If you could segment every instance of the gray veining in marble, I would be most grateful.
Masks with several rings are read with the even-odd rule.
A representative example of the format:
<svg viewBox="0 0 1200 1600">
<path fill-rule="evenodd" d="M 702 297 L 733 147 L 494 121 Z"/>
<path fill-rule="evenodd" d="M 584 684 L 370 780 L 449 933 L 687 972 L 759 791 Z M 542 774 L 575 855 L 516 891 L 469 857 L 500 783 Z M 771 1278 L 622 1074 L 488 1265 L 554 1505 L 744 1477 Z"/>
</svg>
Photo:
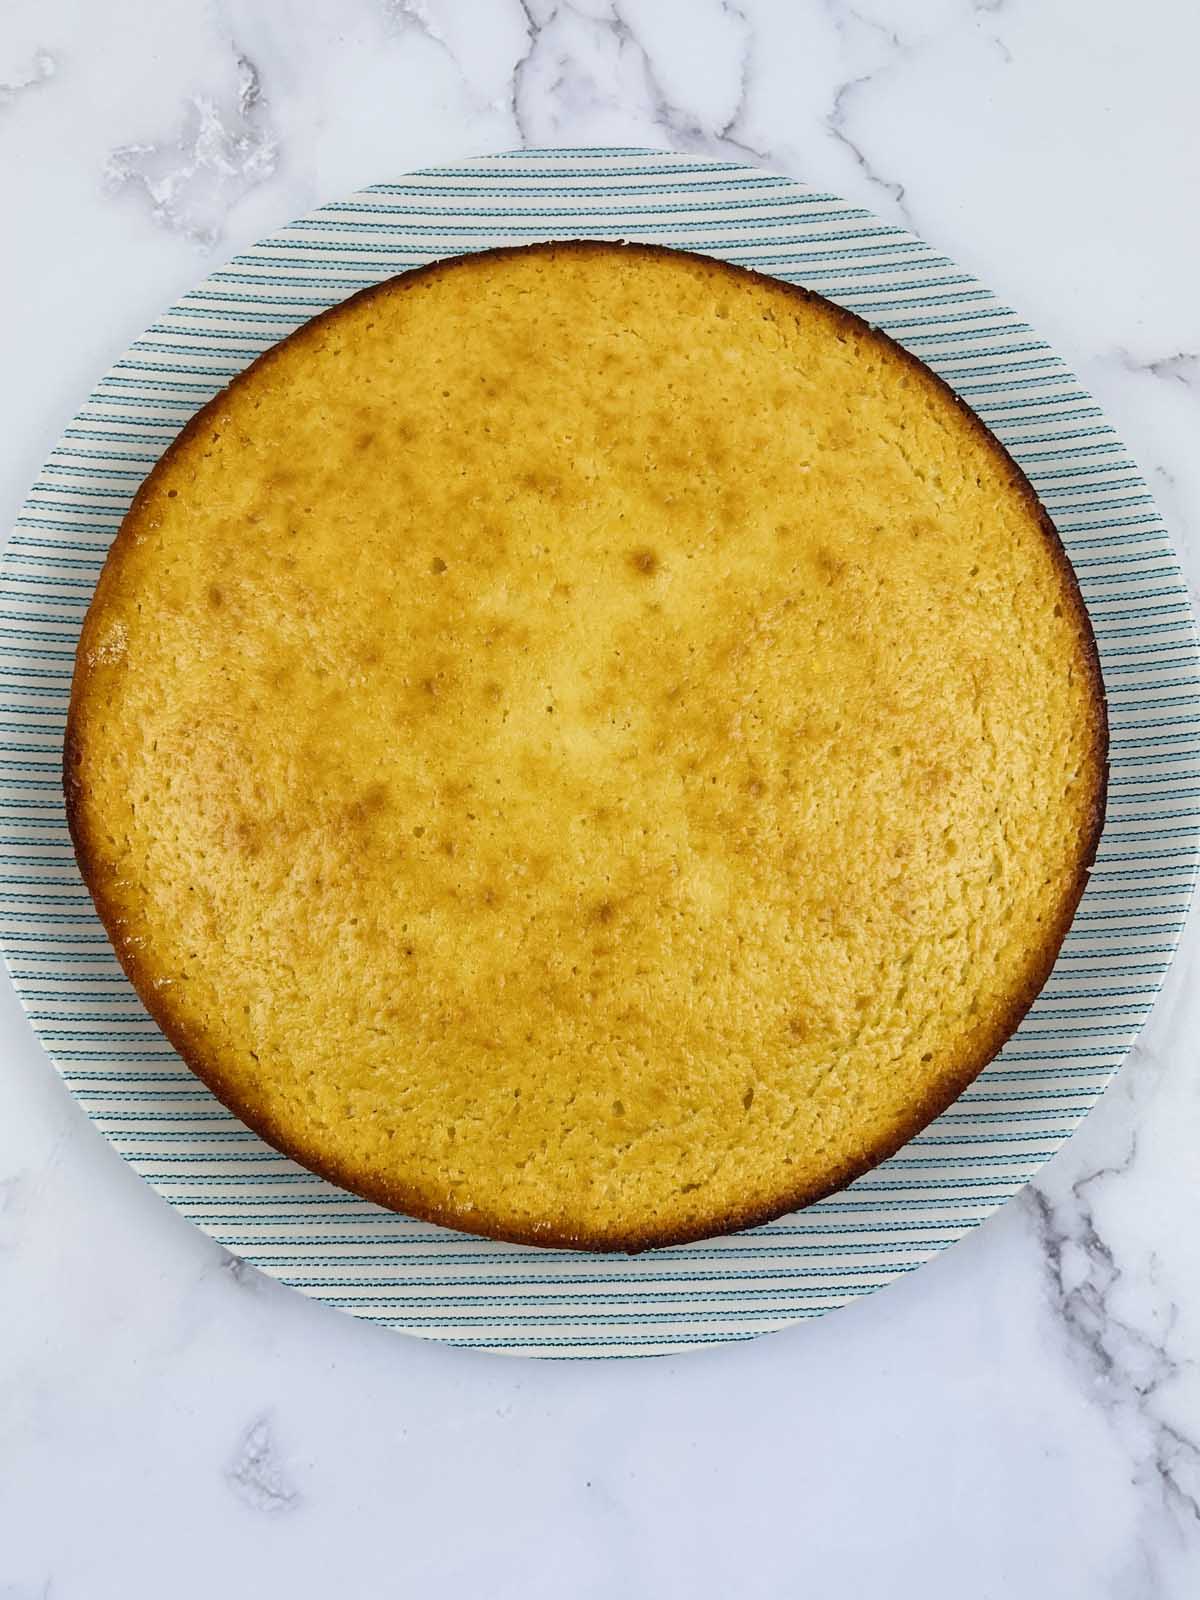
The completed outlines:
<svg viewBox="0 0 1200 1600">
<path fill-rule="evenodd" d="M 55 58 L 47 51 L 39 49 L 33 53 L 28 66 L 19 69 L 10 77 L 0 80 L 0 108 L 20 95 L 47 83 L 54 75 L 57 69 Z"/>
<path fill-rule="evenodd" d="M 270 1417 L 263 1416 L 256 1419 L 246 1430 L 239 1442 L 233 1459 L 226 1472 L 227 1481 L 235 1495 L 245 1504 L 257 1511 L 272 1514 L 294 1511 L 300 1504 L 300 1493 L 293 1485 L 279 1454 Z"/>
<path fill-rule="evenodd" d="M 221 237 L 223 221 L 230 207 L 248 191 L 272 177 L 278 158 L 278 142 L 272 131 L 257 67 L 235 44 L 231 48 L 232 85 L 222 96 L 195 95 L 186 107 L 180 131 L 155 142 L 126 144 L 113 149 L 104 169 L 104 181 L 113 194 L 130 194 L 149 206 L 155 222 L 209 247 Z"/>
</svg>

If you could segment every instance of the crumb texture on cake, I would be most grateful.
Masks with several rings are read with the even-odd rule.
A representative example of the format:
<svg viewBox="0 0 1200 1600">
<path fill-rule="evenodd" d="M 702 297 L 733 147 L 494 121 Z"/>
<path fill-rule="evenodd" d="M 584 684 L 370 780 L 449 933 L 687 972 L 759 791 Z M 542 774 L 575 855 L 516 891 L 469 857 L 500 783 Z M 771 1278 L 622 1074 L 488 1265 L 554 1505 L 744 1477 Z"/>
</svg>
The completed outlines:
<svg viewBox="0 0 1200 1600">
<path fill-rule="evenodd" d="M 79 860 L 115 947 L 144 1001 L 195 1070 L 264 1137 L 350 1188 L 411 1213 L 512 1240 L 630 1248 L 711 1234 L 818 1197 L 888 1154 L 963 1088 L 1003 1043 L 1044 980 L 1081 891 L 1102 815 L 1106 732 L 1094 647 L 1072 574 L 1029 489 L 1004 452 L 933 376 L 884 338 L 822 300 L 703 258 L 639 247 L 562 245 L 470 257 L 395 279 L 297 331 L 208 406 L 149 478 L 123 526 L 83 627 L 70 711 L 65 782 Z"/>
</svg>

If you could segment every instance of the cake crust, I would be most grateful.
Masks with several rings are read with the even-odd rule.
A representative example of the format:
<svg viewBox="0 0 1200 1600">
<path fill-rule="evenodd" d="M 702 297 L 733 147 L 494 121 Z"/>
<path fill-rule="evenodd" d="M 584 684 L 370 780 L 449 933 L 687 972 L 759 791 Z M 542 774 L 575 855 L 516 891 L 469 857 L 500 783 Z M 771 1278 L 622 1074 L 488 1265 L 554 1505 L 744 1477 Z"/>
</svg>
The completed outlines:
<svg viewBox="0 0 1200 1600">
<path fill-rule="evenodd" d="M 1052 524 L 1021 471 L 974 413 L 935 374 L 882 333 L 819 295 L 704 257 L 641 245 L 613 245 L 596 240 L 486 252 L 422 267 L 359 293 L 315 319 L 258 359 L 202 409 L 166 452 L 136 496 L 111 549 L 81 635 L 64 747 L 64 787 L 72 839 L 84 879 L 128 978 L 160 1027 L 194 1073 L 258 1135 L 311 1170 L 381 1205 L 467 1231 L 527 1244 L 567 1248 L 634 1251 L 686 1242 L 762 1223 L 823 1198 L 885 1160 L 953 1102 L 1000 1050 L 1043 987 L 1081 897 L 1103 826 L 1107 768 L 1107 712 L 1095 643 L 1075 576 Z M 907 485 L 904 514 L 914 525 L 925 521 L 913 538 L 951 543 L 970 517 L 989 505 L 1007 535 L 1026 539 L 1016 594 L 1024 596 L 1027 589 L 1038 588 L 1029 614 L 1047 624 L 1051 664 L 1033 671 L 1039 686 L 1067 677 L 1073 686 L 1058 709 L 1061 721 L 1048 730 L 1055 740 L 1045 757 L 1066 780 L 1057 824 L 1047 828 L 1055 836 L 1049 843 L 1039 835 L 1032 845 L 1045 847 L 1045 861 L 1033 849 L 1038 871 L 1048 861 L 1048 876 L 1035 918 L 1020 929 L 1021 960 L 1004 954 L 1011 947 L 981 936 L 984 956 L 1004 966 L 1004 981 L 973 1013 L 949 998 L 948 1044 L 937 1033 L 938 1020 L 926 1017 L 922 1025 L 933 1029 L 937 1065 L 909 1082 L 901 1102 L 877 1115 L 873 1109 L 846 1130 L 837 1123 L 832 1134 L 818 1120 L 807 1127 L 793 1147 L 778 1133 L 788 1109 L 788 1095 L 803 1102 L 802 1087 L 816 1095 L 829 1074 L 818 1069 L 822 1052 L 844 1079 L 837 1092 L 854 1110 L 859 1089 L 851 1069 L 862 1031 L 845 1006 L 818 1025 L 810 1015 L 812 995 L 786 1020 L 787 1036 L 762 1047 L 758 1054 L 745 1051 L 746 1020 L 763 1013 L 762 982 L 753 992 L 754 1004 L 738 1010 L 738 988 L 728 1006 L 743 1035 L 732 1034 L 732 1053 L 746 1059 L 735 1071 L 718 1060 L 731 1040 L 717 1027 L 696 1037 L 719 1041 L 710 1050 L 711 1059 L 688 1085 L 690 1096 L 706 1081 L 721 1102 L 722 1118 L 707 1125 L 672 1101 L 672 1078 L 654 1070 L 655 1018 L 644 1004 L 633 1003 L 625 1009 L 636 1013 L 623 1036 L 612 1032 L 617 1012 L 606 1012 L 609 1032 L 580 1025 L 575 998 L 564 999 L 561 972 L 541 992 L 519 992 L 516 1001 L 523 1022 L 539 1017 L 538 1007 L 574 1011 L 569 1036 L 576 1046 L 599 1042 L 602 1052 L 618 1040 L 623 1046 L 634 1040 L 635 1069 L 640 1060 L 642 1075 L 630 1070 L 627 1056 L 612 1051 L 609 1059 L 610 1072 L 566 1079 L 578 1095 L 584 1091 L 594 1144 L 586 1152 L 568 1148 L 574 1131 L 562 1109 L 575 1103 L 566 1093 L 551 1105 L 559 1120 L 547 1119 L 552 1160 L 539 1166 L 538 1139 L 514 1133 L 505 1138 L 478 1140 L 461 1163 L 454 1145 L 463 1136 L 472 1137 L 469 1091 L 441 1109 L 437 1105 L 437 1086 L 456 1070 L 456 1061 L 466 1078 L 488 1055 L 513 1049 L 511 1029 L 499 1046 L 495 1040 L 474 1043 L 469 1062 L 455 1056 L 455 1030 L 487 1033 L 500 990 L 488 990 L 491 1002 L 473 1009 L 460 1001 L 436 1017 L 449 1042 L 426 1079 L 405 1069 L 404 1050 L 421 1052 L 434 1014 L 427 1007 L 419 1021 L 377 1011 L 384 1039 L 384 1057 L 395 1062 L 395 1071 L 381 1090 L 378 1082 L 381 1071 L 389 1076 L 376 1055 L 364 1079 L 341 1079 L 336 1063 L 319 1062 L 303 1078 L 292 1075 L 283 1094 L 276 1075 L 293 1069 L 283 1067 L 287 1041 L 303 1038 L 298 1029 L 320 1027 L 317 1004 L 305 1009 L 290 990 L 283 1010 L 284 1037 L 265 1058 L 246 1048 L 257 1027 L 269 1034 L 280 1023 L 280 1017 L 256 1018 L 238 1038 L 230 1039 L 221 1018 L 236 1000 L 249 1012 L 257 1008 L 269 1014 L 273 1004 L 271 971 L 279 975 L 278 948 L 262 956 L 260 967 L 250 922 L 238 932 L 248 940 L 241 955 L 250 965 L 244 996 L 230 991 L 229 970 L 219 965 L 212 994 L 205 1004 L 181 1000 L 189 985 L 207 982 L 208 952 L 219 936 L 221 918 L 238 897 L 237 869 L 265 861 L 265 878 L 247 891 L 264 897 L 284 892 L 286 858 L 297 842 L 271 805 L 267 789 L 245 807 L 232 806 L 222 789 L 235 775 L 230 771 L 229 747 L 216 752 L 205 746 L 204 730 L 192 723 L 171 724 L 167 763 L 156 762 L 156 751 L 135 740 L 132 753 L 124 743 L 139 716 L 138 729 L 152 745 L 158 730 L 151 697 L 146 700 L 144 675 L 164 658 L 154 653 L 181 638 L 195 647 L 210 690 L 220 681 L 221 651 L 229 652 L 231 597 L 224 592 L 222 558 L 239 547 L 230 530 L 238 530 L 241 542 L 254 538 L 256 522 L 262 523 L 272 565 L 287 559 L 280 538 L 281 518 L 233 499 L 235 503 L 213 512 L 214 486 L 240 466 L 254 485 L 254 469 L 267 463 L 268 498 L 291 493 L 286 444 L 271 438 L 265 447 L 253 432 L 252 411 L 280 406 L 314 364 L 327 374 L 338 359 L 329 346 L 378 312 L 384 321 L 397 300 L 413 300 L 427 290 L 448 302 L 437 331 L 445 336 L 452 328 L 464 295 L 469 302 L 473 279 L 499 274 L 501 294 L 537 292 L 537 282 L 522 283 L 520 268 L 536 261 L 542 269 L 542 291 L 568 268 L 576 274 L 568 315 L 556 324 L 560 334 L 571 327 L 570 316 L 584 317 L 587 293 L 610 288 L 615 276 L 632 275 L 630 294 L 609 296 L 603 308 L 611 326 L 624 307 L 647 338 L 645 302 L 663 296 L 663 308 L 669 319 L 671 302 L 679 286 L 676 273 L 701 274 L 687 283 L 683 298 L 694 323 L 701 313 L 693 308 L 697 289 L 701 300 L 714 294 L 725 309 L 721 319 L 734 322 L 733 345 L 742 336 L 747 297 L 775 324 L 791 314 L 798 343 L 774 352 L 781 370 L 808 354 L 812 340 L 852 345 L 856 357 L 869 358 L 870 373 L 878 381 L 880 413 L 890 423 L 904 413 L 896 410 L 897 386 L 902 378 L 916 388 L 926 415 L 934 420 L 932 438 L 947 436 L 952 460 L 992 474 L 984 496 L 972 499 L 964 476 L 961 503 L 956 502 L 940 516 L 934 507 L 946 505 L 932 490 Z M 356 796 L 331 823 L 331 839 L 320 842 L 328 851 L 334 884 L 317 874 L 315 894 L 345 892 L 354 882 L 354 872 L 338 877 L 345 865 L 338 855 L 338 841 L 353 835 L 359 861 L 380 853 L 394 869 L 396 861 L 388 854 L 402 828 L 406 844 L 405 857 L 419 851 L 435 825 L 412 822 L 411 792 L 398 803 L 396 769 L 390 768 L 373 786 L 362 773 L 355 775 Z M 620 944 L 615 944 L 625 918 L 621 895 L 600 890 L 594 873 L 568 911 L 563 908 L 563 885 L 547 868 L 550 885 L 540 902 L 536 891 L 530 901 L 534 913 L 565 923 L 582 920 L 593 957 L 590 980 L 610 1000 L 647 991 L 633 956 L 623 965 Z M 656 601 L 638 593 L 641 589 L 658 596 L 665 576 L 673 576 L 687 552 L 670 547 L 674 514 L 671 488 L 685 483 L 692 463 L 668 460 L 657 520 L 648 521 L 652 536 L 622 536 L 621 578 L 638 597 L 637 608 L 618 619 L 629 628 L 615 636 L 627 643 L 661 626 L 653 620 L 670 606 L 661 596 Z M 544 527 L 549 549 L 562 525 L 561 518 L 586 515 L 534 446 L 506 458 L 519 498 L 524 496 L 521 517 L 489 529 L 503 543 L 517 528 L 524 534 Z M 448 1142 L 440 1141 L 436 1153 L 424 1167 L 413 1158 L 411 1142 L 398 1160 L 391 1145 L 396 1131 L 382 1137 L 378 1126 L 361 1143 L 330 1137 L 340 1114 L 346 1123 L 379 1123 L 389 1118 L 401 1125 L 410 1114 L 414 1085 L 421 1094 L 432 1095 L 433 1110 L 419 1123 L 421 1136 L 454 1126 Z M 786 584 L 775 583 L 772 598 L 778 602 L 765 625 L 762 615 L 771 609 L 745 597 L 754 593 L 744 574 L 732 585 L 735 601 L 744 609 L 736 614 L 752 640 L 723 641 L 726 657 L 753 671 L 760 669 L 763 628 L 787 628 L 780 606 L 784 605 Z M 277 720 L 288 716 L 287 679 L 274 684 L 278 663 L 272 662 L 269 648 L 253 661 L 233 685 L 237 716 L 245 716 L 247 705 L 258 707 L 277 731 Z M 154 789 L 165 773 L 169 790 L 178 772 L 200 775 L 186 798 L 196 809 L 176 801 L 170 814 L 179 833 L 175 855 L 157 853 L 136 833 L 138 805 L 150 805 L 152 826 L 162 822 L 163 812 L 155 810 Z M 429 602 L 431 611 L 441 615 L 436 637 L 443 641 L 432 672 L 414 685 L 411 670 L 395 681 L 436 704 L 447 672 L 453 677 L 459 636 L 454 632 L 471 608 L 448 609 L 436 591 Z M 689 528 L 706 517 L 726 519 L 717 534 L 728 542 L 741 525 L 739 518 L 763 522 L 764 503 L 755 503 L 753 482 L 739 494 L 723 495 L 718 482 L 700 506 L 684 505 L 682 521 Z M 756 1099 L 770 1097 L 774 1119 L 761 1131 L 772 1152 L 763 1179 L 741 1185 L 728 1173 L 756 1158 L 754 1131 L 747 1138 L 727 1105 L 730 1076 L 737 1077 L 742 1111 L 751 1120 Z M 356 963 L 373 956 L 378 971 L 393 980 L 413 954 L 393 929 L 373 930 L 373 940 L 351 941 L 350 959 L 338 969 L 338 981 L 345 984 Z M 800 529 L 800 543 L 813 570 L 804 581 L 838 588 L 853 562 L 855 553 L 831 544 L 823 521 L 815 538 Z M 180 898 L 206 894 L 203 868 L 216 851 L 225 877 L 203 912 L 189 920 L 183 944 L 164 930 L 164 918 L 157 908 L 164 888 L 171 913 L 180 911 Z M 395 409 L 411 409 L 412 394 L 401 382 L 373 409 L 344 407 L 331 423 L 339 438 L 347 429 L 362 428 L 361 451 L 372 455 L 378 436 L 371 433 L 371 424 Z M 439 909 L 433 961 L 451 965 L 465 950 L 473 960 L 478 952 L 475 931 L 464 944 L 455 945 L 455 928 L 475 927 L 476 906 L 467 912 L 453 902 Z M 481 384 L 499 377 L 508 385 L 534 352 L 519 349 L 532 323 L 518 319 L 510 344 L 485 351 L 479 364 Z M 616 386 L 629 372 L 641 373 L 636 359 L 615 361 L 617 378 L 610 381 L 590 367 L 560 376 L 559 398 L 582 382 L 592 382 L 597 399 L 588 405 L 630 398 Z M 997 737 L 1014 736 L 1020 718 L 1011 716 L 998 735 L 986 725 L 992 667 L 985 654 L 971 658 L 982 679 L 974 691 L 976 708 L 982 703 L 980 749 Z M 777 783 L 793 792 L 804 785 L 750 761 L 749 775 L 739 774 L 739 804 L 751 802 Z M 936 792 L 939 785 L 958 785 L 954 752 L 935 747 L 944 759 L 928 764 L 915 789 L 903 789 L 900 799 Z M 459 568 L 455 554 L 449 554 L 455 521 L 450 515 L 435 529 L 431 548 L 445 544 L 448 555 L 421 553 L 430 584 Z M 619 1179 L 628 1150 L 642 1141 L 653 1143 L 665 1125 L 672 1136 L 625 1188 Z M 167 641 L 160 630 L 143 639 L 137 630 L 141 601 L 183 620 Z M 686 910 L 709 938 L 721 939 L 718 919 L 705 919 L 713 884 L 701 881 Z M 507 933 L 528 929 L 527 912 L 505 911 L 507 886 L 502 881 L 484 884 L 480 892 L 501 903 L 501 927 Z M 709 1138 L 709 1151 L 718 1157 L 714 1176 L 699 1176 L 699 1168 L 689 1163 L 689 1130 Z M 696 850 L 684 865 L 704 880 L 714 860 L 721 867 L 719 829 L 707 840 L 707 850 Z M 831 448 L 848 463 L 854 463 L 855 433 L 833 430 L 819 442 L 816 460 Z M 386 474 L 396 452 L 421 443 L 420 422 L 401 428 L 385 442 L 392 455 L 376 467 Z M 271 604 L 294 607 L 312 604 L 315 612 L 331 591 L 306 594 L 300 580 L 285 595 L 270 593 Z M 545 713 L 563 715 L 569 726 L 590 728 L 592 711 L 585 706 L 576 684 L 574 705 L 550 705 Z M 923 724 L 911 707 L 903 706 L 881 726 L 912 740 Z M 457 517 L 484 525 L 498 503 L 465 497 L 457 503 Z M 530 1034 L 524 1070 L 514 1074 L 517 1103 L 536 1081 L 536 1039 Z M 332 1033 L 341 1046 L 362 1039 L 360 1016 L 343 1010 Z M 774 1073 L 788 1047 L 811 1057 L 807 1077 L 789 1078 L 787 1073 Z M 757 861 L 778 844 L 756 836 L 732 852 L 735 864 Z M 798 397 L 784 385 L 759 414 L 777 423 Z M 929 937 L 928 928 L 902 906 L 889 926 L 915 930 L 914 951 Z M 438 809 L 467 804 L 459 789 L 464 779 L 456 772 L 439 792 Z M 202 571 L 184 572 L 177 593 L 163 575 L 170 572 L 168 555 L 186 565 L 188 547 Z M 766 521 L 784 523 L 797 503 L 783 498 L 765 498 Z M 198 486 L 209 497 L 187 506 L 194 523 L 198 520 L 198 535 L 179 525 L 184 512 L 168 502 L 187 500 Z M 279 642 L 271 631 L 281 611 L 260 607 L 257 623 L 267 647 Z M 318 953 L 304 946 L 289 970 L 312 976 L 318 970 Z M 500 828 L 501 857 L 492 857 L 482 876 L 495 878 L 497 860 L 516 847 L 517 836 Z M 886 692 L 888 664 L 877 660 L 868 675 L 873 692 Z M 1030 823 L 1029 815 L 1017 808 L 1003 819 L 1002 838 Z M 813 905 L 800 910 L 786 927 L 789 937 L 812 925 Z M 505 649 L 519 650 L 520 626 L 509 620 L 500 633 Z M 1036 626 L 1016 628 L 1022 648 L 1046 643 Z M 779 689 L 779 698 L 767 708 L 777 719 L 787 690 L 761 671 L 758 684 Z M 397 613 L 411 619 L 420 612 L 410 582 Z M 644 959 L 646 914 L 631 927 L 636 954 Z M 456 367 L 447 395 L 461 406 L 464 372 Z M 829 625 L 835 613 L 809 606 L 805 622 Z M 827 894 L 818 915 L 837 923 L 836 894 Z M 726 797 L 735 780 L 724 768 L 712 781 Z M 701 378 L 711 381 L 720 345 L 704 348 L 709 365 Z M 524 1194 L 521 1174 L 531 1165 L 538 1169 L 538 1183 Z M 355 673 L 367 683 L 379 661 L 355 662 Z M 631 1140 L 609 1124 L 639 1117 Z M 269 578 L 261 564 L 251 563 L 250 587 L 257 578 L 270 591 Z M 145 793 L 117 805 L 116 796 L 145 781 Z M 1005 773 L 1002 747 L 988 770 L 998 782 Z M 641 285 L 637 277 L 645 271 L 664 273 L 663 284 Z M 403 720 L 403 733 L 420 731 L 420 713 L 410 713 Z M 653 863 L 660 896 L 670 870 L 662 863 Z M 579 573 L 596 554 L 588 545 L 571 581 L 579 587 Z M 453 838 L 440 839 L 451 862 L 463 845 Z M 948 644 L 935 636 L 937 646 L 953 652 L 961 641 L 952 626 Z M 774 752 L 769 737 L 755 748 L 768 765 Z M 310 619 L 306 644 L 320 639 L 321 622 Z M 483 719 L 489 716 L 489 682 L 471 684 L 485 695 Z M 721 884 L 726 915 L 737 887 Z M 828 730 L 813 735 L 817 750 L 828 750 Z M 874 1022 L 871 995 L 855 999 Z M 210 647 L 196 644 L 205 626 L 214 631 Z M 686 1177 L 672 1177 L 670 1156 L 677 1156 Z M 607 1121 L 599 1113 L 602 1095 L 612 1095 Z M 210 705 L 218 721 L 224 713 L 219 697 L 210 697 Z M 593 758 L 601 762 L 616 760 L 610 745 Z M 283 522 L 302 514 L 289 498 Z M 514 791 L 537 786 L 532 778 L 514 780 Z M 977 526 L 966 541 L 986 550 Z M 623 847 L 628 841 L 618 825 L 610 836 Z M 131 693 L 131 672 L 141 675 L 142 689 Z M 955 859 L 971 845 L 955 837 Z M 814 1141 L 828 1134 L 818 1156 L 811 1156 Z M 906 748 L 905 781 L 916 755 Z M 863 601 L 862 591 L 847 597 L 843 606 Z M 400 331 L 410 339 L 415 326 L 411 318 Z M 304 888 L 313 905 L 313 874 Z M 739 824 L 734 810 L 726 824 L 736 831 Z M 299 486 L 307 493 L 303 467 L 298 469 Z M 495 1114 L 495 1095 L 488 1101 L 485 1114 Z M 335 659 L 327 670 L 336 675 L 343 665 Z M 297 538 L 311 534 L 311 526 L 294 530 Z M 504 1170 L 505 1153 L 512 1151 L 511 1171 Z M 454 452 L 443 453 L 438 465 L 444 468 Z M 564 455 L 554 456 L 553 466 L 561 472 Z M 204 818 L 189 835 L 190 817 Z M 776 574 L 767 572 L 764 586 L 770 590 Z M 550 426 L 552 413 L 539 414 L 543 426 Z M 979 901 L 999 913 L 993 897 Z M 720 1149 L 720 1134 L 729 1132 L 726 1149 Z M 198 942 L 198 952 L 184 951 L 183 945 Z M 463 475 L 471 482 L 478 460 Z M 342 1004 L 339 994 L 331 994 L 332 1008 Z M 303 712 L 320 703 L 309 696 Z M 692 641 L 704 645 L 703 627 Z M 999 870 L 1003 880 L 1009 863 L 1000 861 Z M 958 753 L 967 768 L 972 753 Z M 763 932 L 764 949 L 770 949 L 770 934 Z M 401 473 L 402 482 L 412 490 L 416 485 Z M 759 380 L 770 364 L 759 362 Z M 654 906 L 654 916 L 663 915 L 664 904 Z M 213 545 L 203 543 L 216 526 Z M 700 1194 L 702 1198 L 689 1204 L 684 1197 Z M 552 1150 L 556 1132 L 563 1148 Z M 377 982 L 372 1002 L 378 1004 L 380 989 Z M 404 534 L 414 538 L 414 528 L 406 524 Z M 472 890 L 479 889 L 483 879 L 472 879 Z M 975 934 L 964 934 L 964 951 Z M 977 976 L 962 967 L 963 980 Z M 300 792 L 294 785 L 288 796 L 294 800 Z M 811 867 L 813 856 L 809 849 L 804 865 Z M 505 278 L 514 264 L 517 279 Z M 325 511 L 337 501 L 328 494 Z M 609 416 L 609 426 L 619 425 L 617 416 Z M 364 584 L 357 568 L 352 581 Z M 769 440 L 760 438 L 764 451 L 770 450 Z M 678 973 L 667 973 L 676 988 Z M 379 654 L 378 642 L 365 648 Z M 811 716 L 820 718 L 820 700 Z M 421 421 L 430 422 L 418 403 Z M 504 1084 L 503 1066 L 495 1081 Z M 718 838 L 717 855 L 713 856 L 713 838 Z M 606 569 L 605 582 L 617 582 Z M 744 929 L 737 949 L 745 948 Z M 1006 691 L 1016 680 L 1005 677 Z M 425 917 L 424 932 L 434 925 Z M 638 509 L 644 511 L 646 502 L 638 499 Z M 681 407 L 687 416 L 686 392 Z M 961 672 L 962 658 L 952 663 Z"/>
</svg>

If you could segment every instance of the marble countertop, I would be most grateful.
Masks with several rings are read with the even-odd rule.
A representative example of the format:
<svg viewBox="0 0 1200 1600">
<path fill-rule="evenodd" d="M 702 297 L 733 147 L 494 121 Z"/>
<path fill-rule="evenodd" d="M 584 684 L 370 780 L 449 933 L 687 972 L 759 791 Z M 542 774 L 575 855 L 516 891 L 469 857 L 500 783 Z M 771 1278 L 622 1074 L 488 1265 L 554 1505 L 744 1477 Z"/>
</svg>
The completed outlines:
<svg viewBox="0 0 1200 1600">
<path fill-rule="evenodd" d="M 439 1348 L 354 1322 L 244 1270 L 146 1190 L 88 1124 L 37 1045 L 5 981 L 0 1003 L 0 1600 L 140 1600 L 140 1596 L 433 1594 L 450 1597 L 768 1597 L 848 1591 L 898 1597 L 1189 1600 L 1200 1584 L 1200 930 L 1195 915 L 1164 992 L 1124 1071 L 1079 1133 L 1016 1201 L 930 1266 L 834 1316 L 744 1345 L 639 1363 L 536 1363 Z M 1200 593 L 1200 220 L 1193 149 L 1200 14 L 1174 1 L 1003 0 L 345 0 L 345 4 L 9 0 L 0 19 L 0 196 L 10 227 L 0 269 L 7 318 L 0 498 L 10 514 L 92 381 L 163 307 L 233 251 L 324 200 L 421 165 L 524 144 L 643 144 L 748 158 L 841 192 L 914 230 L 983 278 L 1051 340 L 1105 405 L 1154 486 Z"/>
</svg>

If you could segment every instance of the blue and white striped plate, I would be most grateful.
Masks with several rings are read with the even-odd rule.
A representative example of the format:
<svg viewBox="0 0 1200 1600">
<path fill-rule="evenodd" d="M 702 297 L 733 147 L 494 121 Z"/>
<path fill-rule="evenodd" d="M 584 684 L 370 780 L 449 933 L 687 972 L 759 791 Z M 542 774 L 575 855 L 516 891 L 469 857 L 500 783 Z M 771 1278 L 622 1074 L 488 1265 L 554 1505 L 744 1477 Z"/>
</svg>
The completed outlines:
<svg viewBox="0 0 1200 1600">
<path fill-rule="evenodd" d="M 523 151 L 415 174 L 320 209 L 233 260 L 163 315 L 100 382 L 53 452 L 20 515 L 0 577 L 0 860 L 3 941 L 13 981 L 38 1035 L 96 1124 L 150 1185 L 233 1252 L 308 1294 L 377 1322 L 455 1343 L 537 1355 L 645 1354 L 747 1337 L 831 1310 L 917 1266 L 992 1213 L 1060 1146 L 1103 1090 L 1148 1014 L 1180 933 L 1200 854 L 1200 664 L 1185 583 L 1146 484 L 1097 406 L 1053 352 L 983 286 L 923 243 L 842 200 L 757 169 L 648 150 Z M 879 325 L 930 365 L 972 405 L 1023 466 L 1055 520 L 1078 574 L 1100 646 L 1111 713 L 1111 795 L 1097 866 L 1050 982 L 1014 1039 L 954 1106 L 889 1162 L 811 1210 L 743 1234 L 630 1259 L 522 1249 L 459 1235 L 382 1211 L 317 1179 L 260 1143 L 189 1073 L 150 1020 L 118 967 L 74 865 L 60 791 L 61 736 L 78 629 L 107 548 L 142 477 L 193 413 L 265 347 L 360 287 L 438 257 L 517 242 L 582 236 L 645 240 L 697 250 L 810 286 Z"/>
</svg>

